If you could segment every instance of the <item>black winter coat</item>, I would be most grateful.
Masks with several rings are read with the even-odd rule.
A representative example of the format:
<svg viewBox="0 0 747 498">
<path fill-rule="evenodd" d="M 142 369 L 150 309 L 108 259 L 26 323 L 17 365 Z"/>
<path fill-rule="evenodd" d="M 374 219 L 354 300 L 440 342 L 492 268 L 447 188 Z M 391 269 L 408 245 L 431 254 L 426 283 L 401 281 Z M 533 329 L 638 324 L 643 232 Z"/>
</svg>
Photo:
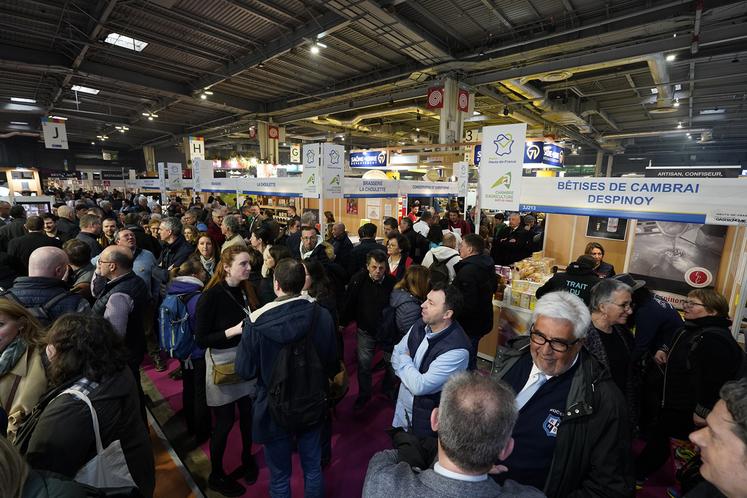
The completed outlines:
<svg viewBox="0 0 747 498">
<path fill-rule="evenodd" d="M 494 249 L 495 264 L 500 265 L 507 266 L 512 264 L 527 257 L 531 254 L 529 246 L 530 242 L 530 233 L 524 229 L 522 225 L 515 229 L 511 230 L 503 235 L 501 238 L 497 239 L 497 248 Z"/>
<path fill-rule="evenodd" d="M 585 350 L 581 349 L 578 359 L 579 365 L 574 374 L 566 403 L 566 411 L 560 422 L 553 459 L 543 491 L 548 498 L 630 498 L 634 496 L 633 462 L 631 448 L 631 440 L 627 409 L 622 395 L 611 379 L 607 370 Z M 499 349 L 495 359 L 492 375 L 502 378 L 523 355 L 529 354 L 529 336 L 521 336 L 509 342 L 507 346 Z"/>
<path fill-rule="evenodd" d="M 365 268 L 366 264 L 366 257 L 369 252 L 373 250 L 379 250 L 386 254 L 386 248 L 381 244 L 380 244 L 373 239 L 361 239 L 359 244 L 353 248 L 350 258 L 348 270 L 348 274 L 352 276 L 359 271 Z"/>
<path fill-rule="evenodd" d="M 28 275 L 28 269 L 29 259 L 32 252 L 39 248 L 48 246 L 62 248 L 62 242 L 58 239 L 47 236 L 43 231 L 39 232 L 31 232 L 23 236 L 12 239 L 8 245 L 8 253 L 20 266 L 19 271 L 24 275 Z"/>
<path fill-rule="evenodd" d="M 593 269 L 582 268 L 578 263 L 574 262 L 567 266 L 566 272 L 558 273 L 551 278 L 541 287 L 536 292 L 537 299 L 541 298 L 544 294 L 555 291 L 566 291 L 574 294 L 580 297 L 588 307 L 590 299 L 592 287 L 602 280 L 595 274 Z"/>
<path fill-rule="evenodd" d="M 10 241 L 15 238 L 20 237 L 26 234 L 25 224 L 26 220 L 25 218 L 15 218 L 9 223 L 1 227 L 0 228 L 0 252 L 8 252 L 8 245 Z"/>
<path fill-rule="evenodd" d="M 467 335 L 471 337 L 480 337 L 489 333 L 493 327 L 493 307 L 492 300 L 497 287 L 497 281 L 493 261 L 490 256 L 483 255 L 474 255 L 462 260 L 455 265 L 456 276 L 453 283 L 462 293 L 464 302 L 462 311 L 458 314 L 457 319 Z"/>
</svg>

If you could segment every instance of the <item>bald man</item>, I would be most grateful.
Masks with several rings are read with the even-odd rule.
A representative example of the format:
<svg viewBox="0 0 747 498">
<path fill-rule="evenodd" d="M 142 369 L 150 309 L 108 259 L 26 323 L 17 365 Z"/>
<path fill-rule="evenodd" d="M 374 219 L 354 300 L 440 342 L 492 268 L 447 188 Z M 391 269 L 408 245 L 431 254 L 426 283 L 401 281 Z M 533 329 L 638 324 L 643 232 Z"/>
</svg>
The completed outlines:
<svg viewBox="0 0 747 498">
<path fill-rule="evenodd" d="M 97 261 L 97 266 L 94 277 L 93 293 L 96 300 L 92 308 L 93 313 L 106 318 L 112 325 L 116 333 L 123 338 L 128 352 L 127 362 L 137 382 L 141 401 L 141 414 L 145 420 L 144 396 L 140 382 L 140 364 L 146 351 L 145 325 L 144 320 L 146 308 L 150 297 L 149 290 L 145 282 L 133 272 L 133 251 L 125 246 L 113 245 L 104 248 Z M 102 286 L 97 284 L 102 278 L 106 283 Z"/>
<path fill-rule="evenodd" d="M 62 249 L 55 247 L 42 247 L 33 251 L 29 258 L 28 272 L 30 276 L 17 278 L 14 282 L 13 287 L 3 295 L 19 302 L 26 308 L 45 308 L 48 318 L 41 320 L 50 323 L 63 314 L 71 312 L 89 312 L 91 308 L 87 301 L 80 295 L 69 292 L 65 280 L 70 267 L 67 255 Z"/>
<path fill-rule="evenodd" d="M 351 255 L 354 247 L 346 231 L 346 226 L 342 223 L 337 223 L 333 225 L 331 237 L 329 241 L 333 246 L 335 257 L 335 262 L 341 265 L 345 268 L 349 267 Z"/>
</svg>

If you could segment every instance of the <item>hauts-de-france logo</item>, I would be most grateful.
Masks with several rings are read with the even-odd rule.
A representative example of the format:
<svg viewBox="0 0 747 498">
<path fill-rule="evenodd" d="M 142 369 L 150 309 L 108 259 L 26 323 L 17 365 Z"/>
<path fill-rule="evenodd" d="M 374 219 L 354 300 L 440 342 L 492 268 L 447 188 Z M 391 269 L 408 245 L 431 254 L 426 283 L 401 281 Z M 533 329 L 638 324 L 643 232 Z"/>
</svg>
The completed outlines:
<svg viewBox="0 0 747 498">
<path fill-rule="evenodd" d="M 329 153 L 330 160 L 330 164 L 338 164 L 339 162 L 340 157 L 337 151 L 333 150 L 332 149 Z"/>
<path fill-rule="evenodd" d="M 496 155 L 501 156 L 510 155 L 514 140 L 511 133 L 500 133 L 493 142 L 496 147 Z"/>
<path fill-rule="evenodd" d="M 313 150 L 309 149 L 306 153 L 306 162 L 310 164 L 314 163 L 315 155 L 315 154 Z"/>
<path fill-rule="evenodd" d="M 491 185 L 491 189 L 494 189 L 502 185 L 508 190 L 510 189 L 512 180 L 512 175 L 510 171 L 501 176 Z"/>
</svg>

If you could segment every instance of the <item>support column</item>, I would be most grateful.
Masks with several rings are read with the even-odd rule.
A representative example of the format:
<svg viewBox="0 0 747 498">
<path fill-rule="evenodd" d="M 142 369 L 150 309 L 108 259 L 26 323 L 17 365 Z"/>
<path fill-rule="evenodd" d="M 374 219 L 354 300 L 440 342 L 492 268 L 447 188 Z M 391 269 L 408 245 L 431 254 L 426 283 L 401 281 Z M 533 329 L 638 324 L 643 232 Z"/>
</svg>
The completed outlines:
<svg viewBox="0 0 747 498">
<path fill-rule="evenodd" d="M 612 175 L 612 170 L 613 166 L 614 156 L 615 155 L 611 154 L 608 157 L 606 175 L 604 176 L 609 177 L 613 176 Z"/>
<path fill-rule="evenodd" d="M 596 156 L 595 168 L 594 175 L 595 177 L 599 177 L 602 176 L 602 167 L 604 159 L 604 153 L 602 150 L 598 150 Z"/>
<path fill-rule="evenodd" d="M 442 81 L 444 89 L 444 104 L 440 111 L 439 143 L 444 144 L 456 143 L 460 141 L 463 134 L 463 127 L 464 113 L 458 110 L 458 95 L 459 87 L 457 81 L 451 78 L 447 78 Z"/>
</svg>

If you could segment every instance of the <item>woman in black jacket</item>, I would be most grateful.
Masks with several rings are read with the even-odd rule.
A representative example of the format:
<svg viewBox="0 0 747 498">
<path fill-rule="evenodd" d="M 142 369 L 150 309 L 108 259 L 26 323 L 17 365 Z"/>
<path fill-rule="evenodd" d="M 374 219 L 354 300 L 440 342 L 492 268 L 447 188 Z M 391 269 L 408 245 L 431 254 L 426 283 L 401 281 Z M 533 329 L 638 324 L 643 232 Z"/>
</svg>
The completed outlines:
<svg viewBox="0 0 747 498">
<path fill-rule="evenodd" d="M 120 441 L 130 475 L 143 497 L 151 497 L 154 491 L 155 477 L 154 459 L 147 429 L 140 415 L 140 403 L 136 383 L 126 363 L 127 353 L 123 342 L 106 319 L 89 314 L 66 314 L 55 321 L 48 332 L 46 352 L 50 362 L 48 374 L 53 389 L 41 399 L 31 416 L 18 433 L 15 443 L 33 469 L 56 472 L 72 479 L 96 454 L 96 442 L 90 408 L 74 395 L 62 393 L 69 388 L 85 393 L 97 415 L 102 442 L 105 448 L 115 441 Z"/>
<path fill-rule="evenodd" d="M 256 382 L 243 380 L 226 384 L 216 382 L 216 372 L 225 372 L 235 362 L 236 350 L 240 341 L 243 321 L 258 305 L 256 294 L 248 281 L 251 270 L 249 249 L 242 246 L 232 246 L 221 253 L 220 261 L 212 278 L 205 287 L 196 308 L 196 343 L 205 349 L 206 372 L 206 393 L 207 403 L 213 410 L 215 421 L 210 442 L 211 472 L 208 483 L 211 488 L 226 496 L 241 496 L 246 489 L 224 471 L 223 462 L 228 436 L 235 420 L 235 411 L 238 406 L 242 445 L 243 476 L 249 485 L 257 481 L 258 468 L 251 452 L 252 442 L 252 397 Z"/>
<path fill-rule="evenodd" d="M 664 373 L 664 384 L 658 421 L 652 429 L 646 446 L 636 461 L 636 476 L 639 481 L 644 479 L 663 465 L 669 456 L 669 437 L 687 439 L 689 433 L 697 427 L 705 426 L 705 419 L 719 398 L 719 391 L 725 382 L 735 378 L 740 368 L 743 352 L 731 334 L 727 300 L 713 289 L 697 289 L 690 292 L 684 304 L 684 326 L 676 333 L 671 344 L 655 352 L 655 360 Z"/>
</svg>

